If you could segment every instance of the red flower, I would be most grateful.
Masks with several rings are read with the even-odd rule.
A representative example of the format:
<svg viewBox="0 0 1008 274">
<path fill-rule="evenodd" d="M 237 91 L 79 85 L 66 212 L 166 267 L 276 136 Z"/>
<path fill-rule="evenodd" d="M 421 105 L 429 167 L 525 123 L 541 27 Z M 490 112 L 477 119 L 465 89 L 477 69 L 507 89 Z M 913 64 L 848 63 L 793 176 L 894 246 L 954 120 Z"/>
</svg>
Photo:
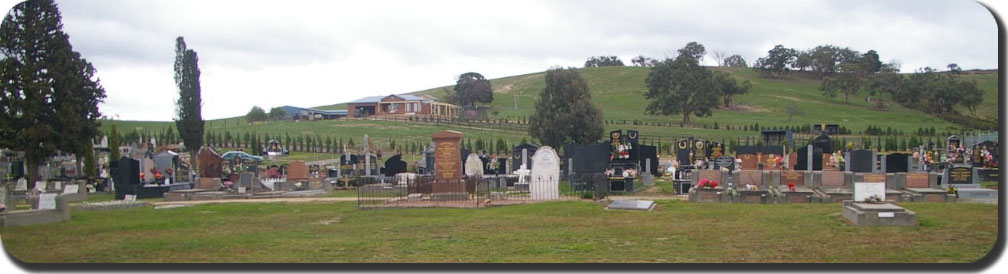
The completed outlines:
<svg viewBox="0 0 1008 274">
<path fill-rule="evenodd" d="M 707 184 L 712 188 L 716 188 L 718 186 L 718 182 L 715 181 L 711 181 Z"/>
<path fill-rule="evenodd" d="M 791 191 L 795 191 L 795 184 L 793 183 L 789 183 L 788 186 L 789 190 Z"/>
<path fill-rule="evenodd" d="M 698 184 L 698 187 L 702 187 L 700 188 L 707 186 L 709 184 L 709 180 L 705 179 L 701 179 Z"/>
</svg>

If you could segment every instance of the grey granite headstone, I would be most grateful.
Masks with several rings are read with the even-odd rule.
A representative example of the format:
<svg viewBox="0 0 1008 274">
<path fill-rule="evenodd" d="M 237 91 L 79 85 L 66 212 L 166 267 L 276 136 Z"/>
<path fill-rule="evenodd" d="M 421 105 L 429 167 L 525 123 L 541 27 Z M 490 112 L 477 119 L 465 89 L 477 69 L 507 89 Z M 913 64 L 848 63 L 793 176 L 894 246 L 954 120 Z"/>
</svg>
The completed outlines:
<svg viewBox="0 0 1008 274">
<path fill-rule="evenodd" d="M 633 200 L 626 199 L 622 200 L 616 200 L 607 206 L 607 209 L 626 210 L 630 210 L 649 211 L 653 210 L 655 206 L 654 201 L 648 200 Z"/>
</svg>

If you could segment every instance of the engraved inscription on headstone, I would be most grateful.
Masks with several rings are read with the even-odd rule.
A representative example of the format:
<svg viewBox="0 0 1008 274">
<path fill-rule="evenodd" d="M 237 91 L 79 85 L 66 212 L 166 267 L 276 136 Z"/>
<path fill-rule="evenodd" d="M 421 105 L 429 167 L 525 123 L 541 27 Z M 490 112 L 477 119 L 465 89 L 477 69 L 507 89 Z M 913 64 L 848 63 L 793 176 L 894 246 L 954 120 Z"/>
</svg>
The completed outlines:
<svg viewBox="0 0 1008 274">
<path fill-rule="evenodd" d="M 972 168 L 968 167 L 953 167 L 948 170 L 948 175 L 949 179 L 948 180 L 949 184 L 972 184 Z"/>
<path fill-rule="evenodd" d="M 881 200 L 885 200 L 886 186 L 884 182 L 856 182 L 854 192 L 854 199 L 856 202 L 860 202 L 870 197 L 874 196 L 878 196 Z"/>
<path fill-rule="evenodd" d="M 533 200 L 551 200 L 559 198 L 559 175 L 560 167 L 559 158 L 555 151 L 550 146 L 541 146 L 532 157 L 533 164 L 530 176 L 530 187 L 531 195 Z"/>
<path fill-rule="evenodd" d="M 39 195 L 39 202 L 38 209 L 41 210 L 55 209 L 56 207 L 56 203 L 55 198 L 56 200 L 57 193 L 43 193 Z"/>
<path fill-rule="evenodd" d="M 435 133 L 431 136 L 435 143 L 435 176 L 436 180 L 457 180 L 461 179 L 462 175 L 459 144 L 462 134 L 456 131 L 450 131 L 446 130 Z"/>
</svg>

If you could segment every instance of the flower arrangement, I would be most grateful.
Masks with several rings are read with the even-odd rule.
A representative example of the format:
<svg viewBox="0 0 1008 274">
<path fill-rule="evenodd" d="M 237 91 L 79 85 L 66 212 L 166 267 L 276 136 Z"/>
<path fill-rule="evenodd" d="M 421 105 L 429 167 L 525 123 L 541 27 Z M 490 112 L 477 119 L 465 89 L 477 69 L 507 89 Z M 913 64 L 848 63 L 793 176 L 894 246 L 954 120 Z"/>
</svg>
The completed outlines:
<svg viewBox="0 0 1008 274">
<path fill-rule="evenodd" d="M 957 188 L 950 186 L 946 189 L 947 194 L 954 195 L 956 195 L 957 197 L 958 192 Z"/>
<path fill-rule="evenodd" d="M 793 183 L 788 183 L 788 187 L 789 191 L 795 191 L 795 184 Z"/>
<path fill-rule="evenodd" d="M 627 169 L 623 171 L 623 177 L 628 178 L 632 177 L 636 177 L 637 173 L 638 172 L 634 169 Z"/>
<path fill-rule="evenodd" d="M 997 163 L 992 155 L 989 150 L 984 150 L 981 152 L 981 156 L 984 162 L 983 161 L 983 166 L 986 168 L 997 168 Z"/>
<path fill-rule="evenodd" d="M 711 180 L 705 179 L 703 179 L 698 182 L 698 187 L 703 188 L 715 188 L 719 185 L 718 182 Z"/>
<path fill-rule="evenodd" d="M 605 170 L 604 174 L 609 177 L 610 177 L 614 174 L 614 170 L 612 169 L 609 169 Z"/>
<path fill-rule="evenodd" d="M 872 196 L 865 198 L 864 203 L 881 203 L 883 202 L 882 198 L 877 195 L 872 195 Z"/>
<path fill-rule="evenodd" d="M 621 144 L 616 146 L 616 151 L 612 157 L 611 155 L 611 158 L 616 157 L 614 158 L 621 159 L 629 159 L 630 157 L 630 152 L 632 148 L 631 144 Z"/>
<path fill-rule="evenodd" d="M 841 151 L 835 151 L 831 156 L 829 164 L 835 168 L 837 169 L 841 169 L 841 167 L 845 164 L 845 160 Z"/>
<path fill-rule="evenodd" d="M 757 190 L 757 187 L 754 185 L 750 184 L 746 184 L 745 186 L 747 190 L 753 191 Z"/>
<path fill-rule="evenodd" d="M 774 168 L 778 168 L 782 167 L 782 158 L 781 156 L 777 156 L 774 158 L 773 167 Z"/>
</svg>

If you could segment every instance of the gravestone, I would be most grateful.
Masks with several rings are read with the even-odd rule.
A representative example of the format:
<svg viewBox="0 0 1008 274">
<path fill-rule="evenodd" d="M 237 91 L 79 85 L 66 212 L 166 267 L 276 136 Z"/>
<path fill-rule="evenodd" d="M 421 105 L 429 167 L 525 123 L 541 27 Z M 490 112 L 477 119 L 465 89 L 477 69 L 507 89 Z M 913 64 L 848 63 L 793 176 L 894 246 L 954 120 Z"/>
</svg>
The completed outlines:
<svg viewBox="0 0 1008 274">
<path fill-rule="evenodd" d="M 154 163 L 153 159 L 147 158 L 143 158 L 141 164 L 141 172 L 143 172 L 144 176 L 144 182 L 155 180 L 154 174 L 151 169 L 154 168 Z"/>
<path fill-rule="evenodd" d="M 808 170 L 806 171 L 822 170 L 823 164 L 822 160 L 823 158 L 823 153 L 822 148 L 818 147 L 811 146 L 811 151 L 809 146 L 802 146 L 797 151 L 797 161 L 795 170 Z M 811 167 L 808 166 L 811 159 Z"/>
<path fill-rule="evenodd" d="M 757 154 L 739 154 L 738 156 L 741 160 L 740 169 L 745 170 L 753 170 L 758 169 L 758 165 L 759 161 Z"/>
<path fill-rule="evenodd" d="M 780 177 L 779 188 L 782 195 L 783 202 L 788 203 L 812 203 L 817 196 L 805 183 L 805 172 L 790 170 L 780 171 Z M 794 184 L 795 188 L 793 191 L 789 189 L 789 184 Z"/>
<path fill-rule="evenodd" d="M 911 172 L 905 174 L 905 188 L 907 192 L 911 194 L 911 198 L 915 201 L 932 202 L 946 202 L 948 194 L 946 190 L 942 189 L 932 188 L 930 182 L 930 176 L 928 173 L 920 172 Z"/>
<path fill-rule="evenodd" d="M 884 182 L 855 182 L 854 195 L 854 202 L 860 202 L 864 201 L 870 197 L 876 196 L 882 201 L 886 201 L 886 186 Z"/>
<path fill-rule="evenodd" d="M 559 189 L 558 185 L 559 181 L 560 161 L 558 156 L 554 150 L 548 146 L 543 146 L 538 148 L 533 158 L 533 164 L 530 176 L 531 181 L 529 186 L 533 200 L 554 200 L 559 198 Z"/>
<path fill-rule="evenodd" d="M 735 160 L 735 158 L 728 156 L 720 156 L 714 159 L 714 167 L 715 169 L 719 169 L 723 167 L 728 169 L 730 170 L 734 170 Z"/>
<path fill-rule="evenodd" d="M 659 176 L 658 168 L 655 168 L 658 161 L 657 151 L 657 147 L 653 146 L 643 145 L 636 145 L 634 150 L 636 151 L 639 161 L 640 167 L 645 167 L 649 161 L 652 165 L 652 169 L 644 169 L 647 171 L 654 176 Z"/>
<path fill-rule="evenodd" d="M 762 171 L 756 170 L 740 170 L 737 174 L 735 179 L 737 183 L 735 183 L 735 187 L 739 188 L 743 188 L 747 185 L 752 185 L 762 189 L 767 187 L 763 183 L 763 178 Z"/>
<path fill-rule="evenodd" d="M 823 198 L 823 202 L 839 202 L 845 200 L 849 200 L 853 199 L 852 186 L 847 184 L 847 177 L 845 171 L 823 171 L 820 175 L 820 189 L 824 195 Z"/>
<path fill-rule="evenodd" d="M 461 179 L 462 175 L 460 156 L 459 144 L 462 134 L 456 131 L 445 130 L 432 134 L 431 136 L 435 143 L 435 158 L 434 163 L 435 175 L 435 179 L 439 181 L 444 180 L 457 180 Z"/>
<path fill-rule="evenodd" d="M 166 150 L 155 154 L 154 159 L 154 165 L 157 170 L 163 173 L 167 170 L 174 170 L 176 159 L 178 158 L 178 154 L 170 150 Z"/>
<path fill-rule="evenodd" d="M 680 165 L 692 165 L 691 153 L 692 147 L 692 142 L 688 139 L 683 139 L 676 142 L 676 158 Z"/>
<path fill-rule="evenodd" d="M 39 195 L 38 208 L 36 209 L 43 210 L 52 210 L 56 209 L 56 201 L 57 193 L 41 193 Z"/>
<path fill-rule="evenodd" d="M 875 161 L 874 160 L 874 152 L 870 150 L 863 149 L 861 150 L 855 150 L 850 152 L 850 158 L 846 165 L 850 167 L 850 171 L 858 173 L 874 172 Z"/>
<path fill-rule="evenodd" d="M 623 199 L 619 200 L 615 200 L 605 208 L 607 209 L 624 210 L 629 210 L 650 211 L 654 209 L 655 205 L 654 201 L 646 200 L 636 200 Z"/>
<path fill-rule="evenodd" d="M 956 185 L 969 185 L 974 184 L 972 167 L 954 166 L 956 167 L 951 167 L 946 170 L 946 174 L 943 178 L 948 182 L 949 185 L 960 187 Z"/>
<path fill-rule="evenodd" d="M 841 171 L 823 171 L 821 174 L 821 182 L 822 188 L 826 189 L 831 188 L 842 188 L 846 186 L 845 176 L 845 172 Z"/>
<path fill-rule="evenodd" d="M 483 177 L 484 173 L 483 163 L 479 156 L 475 153 L 470 153 L 467 158 L 465 162 L 465 175 L 473 177 Z"/>
<path fill-rule="evenodd" d="M 14 190 L 17 191 L 27 191 L 27 180 L 23 177 L 19 179 L 18 180 Z"/>
<path fill-rule="evenodd" d="M 309 173 L 307 165 L 302 161 L 293 161 L 288 164 L 287 169 L 287 181 L 291 183 L 298 181 L 304 181 L 309 179 Z"/>
<path fill-rule="evenodd" d="M 251 172 L 242 172 L 239 177 L 239 181 L 237 186 L 240 187 L 251 188 L 253 184 L 253 180 L 255 176 L 255 174 Z"/>
<path fill-rule="evenodd" d="M 805 187 L 805 172 L 802 172 L 789 170 L 787 171 L 781 171 L 780 188 L 783 189 L 788 189 L 788 185 L 792 183 L 794 184 L 796 188 Z"/>
<path fill-rule="evenodd" d="M 407 171 L 407 163 L 401 160 L 401 155 L 398 154 L 388 158 L 385 162 L 384 175 L 390 177 L 397 175 L 395 174 L 403 173 Z"/>
<path fill-rule="evenodd" d="M 909 154 L 901 153 L 893 153 L 885 156 L 885 172 L 888 173 L 909 172 Z"/>
<path fill-rule="evenodd" d="M 63 194 L 67 195 L 76 194 L 79 192 L 79 185 L 75 184 L 70 184 L 72 185 L 67 185 L 63 190 Z"/>
<path fill-rule="evenodd" d="M 929 173 L 917 172 L 906 173 L 906 188 L 930 188 Z"/>
</svg>

